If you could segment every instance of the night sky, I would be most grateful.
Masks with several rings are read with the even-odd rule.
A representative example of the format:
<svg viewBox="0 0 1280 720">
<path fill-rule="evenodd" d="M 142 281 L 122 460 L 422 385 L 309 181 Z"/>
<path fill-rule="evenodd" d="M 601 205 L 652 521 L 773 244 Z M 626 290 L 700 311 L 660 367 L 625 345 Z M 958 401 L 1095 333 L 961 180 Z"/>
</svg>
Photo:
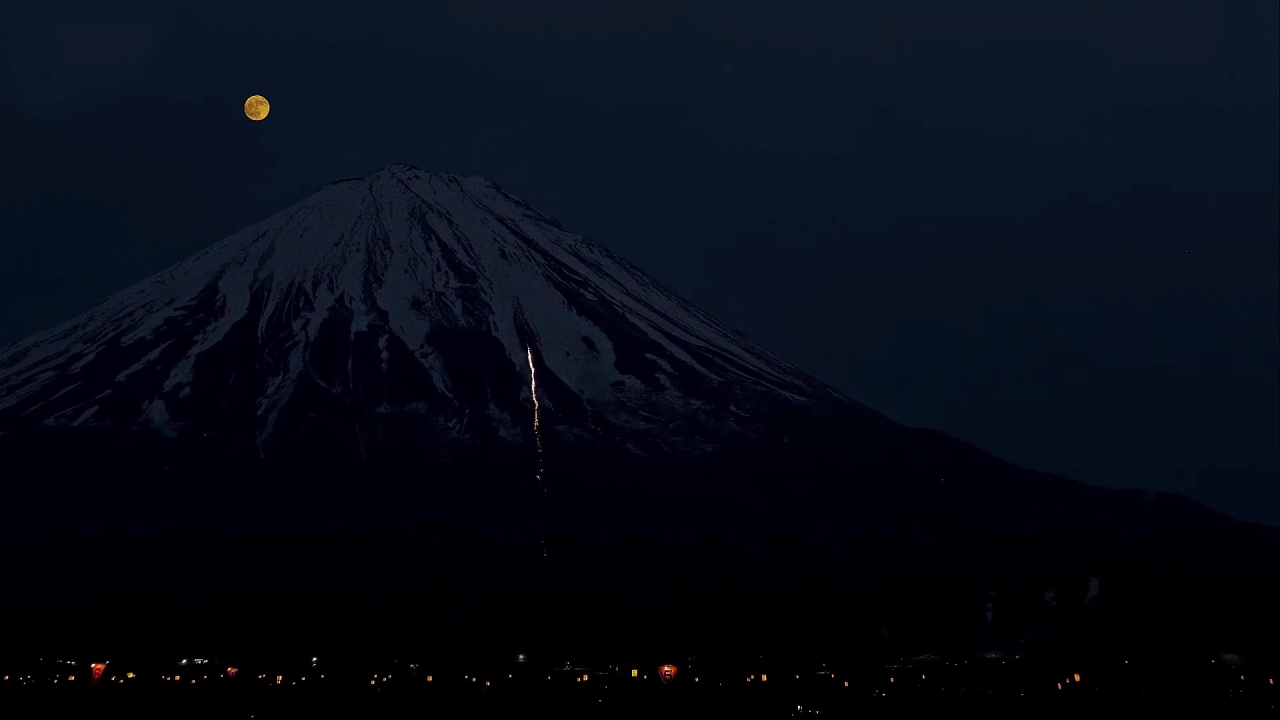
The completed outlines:
<svg viewBox="0 0 1280 720">
<path fill-rule="evenodd" d="M 1018 463 L 1103 485 L 1181 491 L 1239 518 L 1280 524 L 1280 219 L 1280 11 L 1275 0 L 1212 2 L 707 0 L 202 1 L 18 0 L 0 8 L 3 161 L 0 165 L 0 344 L 37 332 L 333 181 L 402 161 L 430 170 L 482 175 L 636 263 L 668 286 L 796 364 L 904 423 L 941 429 Z M 272 101 L 266 122 L 249 122 L 240 107 L 254 93 Z"/>
</svg>

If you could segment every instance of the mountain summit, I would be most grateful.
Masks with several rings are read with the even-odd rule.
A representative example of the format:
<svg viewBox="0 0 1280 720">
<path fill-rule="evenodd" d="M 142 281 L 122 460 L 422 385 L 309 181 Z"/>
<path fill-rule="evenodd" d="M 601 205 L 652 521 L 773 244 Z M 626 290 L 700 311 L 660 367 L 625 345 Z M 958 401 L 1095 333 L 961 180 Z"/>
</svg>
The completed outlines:
<svg viewBox="0 0 1280 720">
<path fill-rule="evenodd" d="M 212 434 L 251 443 L 261 454 L 304 437 L 341 438 L 363 456 L 394 435 L 436 440 L 438 448 L 460 440 L 517 441 L 538 421 L 562 440 L 614 445 L 633 453 L 695 452 L 761 434 L 774 408 L 849 401 L 675 295 L 606 248 L 563 229 L 559 223 L 482 178 L 430 173 L 395 164 L 365 179 L 343 180 L 104 301 L 65 324 L 0 351 L 0 428 L 33 425 L 147 427 L 172 436 Z"/>
</svg>

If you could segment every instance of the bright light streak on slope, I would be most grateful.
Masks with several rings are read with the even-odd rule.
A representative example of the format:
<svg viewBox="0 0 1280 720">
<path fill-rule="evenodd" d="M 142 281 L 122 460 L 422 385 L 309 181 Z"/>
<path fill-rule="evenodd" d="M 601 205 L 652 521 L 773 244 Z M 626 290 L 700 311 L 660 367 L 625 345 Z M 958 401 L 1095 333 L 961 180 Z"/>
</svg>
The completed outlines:
<svg viewBox="0 0 1280 720">
<path fill-rule="evenodd" d="M 536 386 L 536 372 L 530 345 L 527 347 L 527 356 L 530 372 L 530 386 L 534 409 L 534 432 L 537 455 L 536 477 L 540 488 L 546 493 L 547 489 L 543 480 L 543 451 L 540 430 L 540 408 Z M 545 537 L 541 541 L 544 557 L 548 556 L 545 545 Z"/>
<path fill-rule="evenodd" d="M 536 373 L 531 351 L 531 348 L 527 347 L 527 357 L 530 369 L 531 391 L 534 407 L 534 430 L 538 459 L 538 466 L 536 475 L 540 485 L 545 493 L 546 489 L 542 477 L 542 458 L 543 452 L 540 431 L 540 409 L 536 386 Z"/>
</svg>

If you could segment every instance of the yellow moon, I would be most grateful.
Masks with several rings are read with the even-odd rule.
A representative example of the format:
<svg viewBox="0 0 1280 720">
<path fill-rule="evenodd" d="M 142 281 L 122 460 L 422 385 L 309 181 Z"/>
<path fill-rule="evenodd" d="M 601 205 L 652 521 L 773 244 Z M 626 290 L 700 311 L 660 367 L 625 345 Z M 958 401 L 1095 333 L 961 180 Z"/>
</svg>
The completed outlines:
<svg viewBox="0 0 1280 720">
<path fill-rule="evenodd" d="M 260 121 L 267 117 L 270 110 L 270 106 L 267 100 L 261 95 L 255 95 L 248 98 L 244 104 L 244 112 L 249 119 L 256 121 Z"/>
</svg>

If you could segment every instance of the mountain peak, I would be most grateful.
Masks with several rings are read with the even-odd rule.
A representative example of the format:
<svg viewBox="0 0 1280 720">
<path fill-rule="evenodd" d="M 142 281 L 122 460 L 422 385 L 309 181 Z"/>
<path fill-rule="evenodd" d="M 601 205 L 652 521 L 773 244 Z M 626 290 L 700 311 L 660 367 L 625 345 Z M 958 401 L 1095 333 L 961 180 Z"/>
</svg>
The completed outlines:
<svg viewBox="0 0 1280 720">
<path fill-rule="evenodd" d="M 537 399 L 545 428 L 586 441 L 624 445 L 634 452 L 696 450 L 721 438 L 758 434 L 776 408 L 843 398 L 667 290 L 607 248 L 563 229 L 557 222 L 483 178 L 425 171 L 397 163 L 356 181 L 340 181 L 124 291 L 59 327 L 0 350 L 0 424 L 143 426 L 174 435 L 197 433 L 239 437 L 263 449 L 321 424 L 365 447 L 378 444 L 389 422 L 408 424 L 417 438 L 516 442 L 527 436 Z"/>
<path fill-rule="evenodd" d="M 405 163 L 391 163 L 367 176 L 343 178 L 326 183 L 326 186 L 362 182 L 366 183 L 389 179 L 424 178 L 433 178 L 441 182 L 452 183 L 460 186 L 481 187 L 497 187 L 496 183 L 481 176 L 444 172 L 433 172 L 424 170 L 420 167 Z"/>
</svg>

